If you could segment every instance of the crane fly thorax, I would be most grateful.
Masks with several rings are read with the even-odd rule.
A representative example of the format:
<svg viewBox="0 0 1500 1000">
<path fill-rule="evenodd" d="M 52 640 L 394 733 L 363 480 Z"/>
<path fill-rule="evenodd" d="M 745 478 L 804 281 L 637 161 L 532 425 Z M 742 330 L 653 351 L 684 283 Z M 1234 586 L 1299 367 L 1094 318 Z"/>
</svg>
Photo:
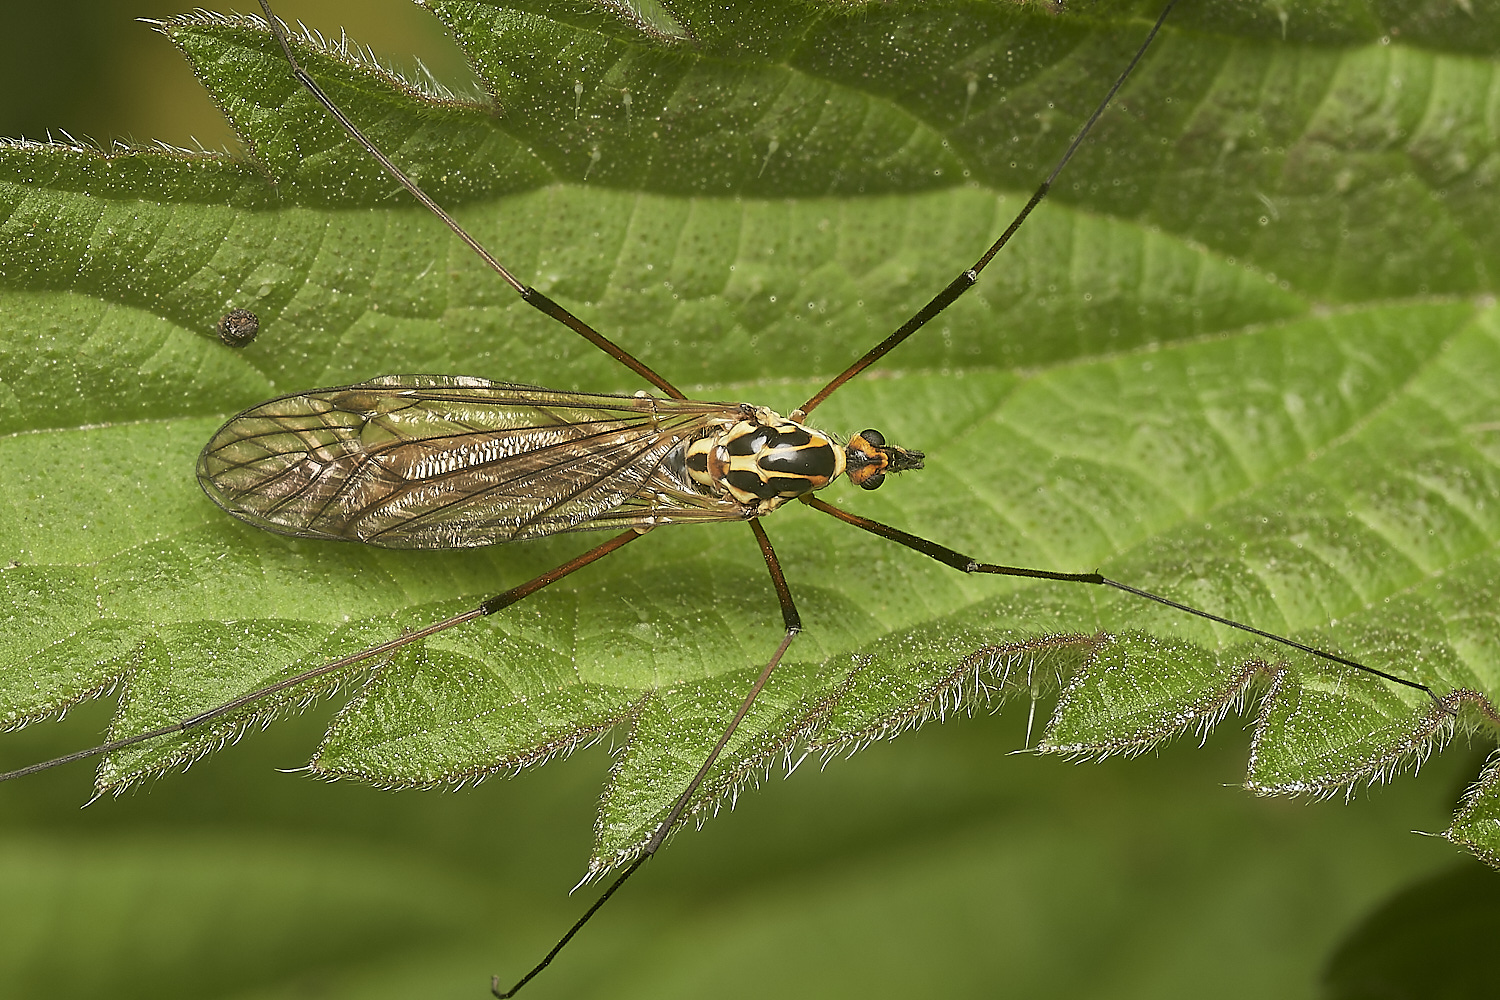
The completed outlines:
<svg viewBox="0 0 1500 1000">
<path fill-rule="evenodd" d="M 764 408 L 745 408 L 743 419 L 723 426 L 687 444 L 685 466 L 693 481 L 705 489 L 728 496 L 758 513 L 767 513 L 787 501 L 823 488 L 847 472 L 853 482 L 869 490 L 879 486 L 885 472 L 921 468 L 923 453 L 887 446 L 878 431 L 863 431 L 844 446 L 828 434 Z"/>
<path fill-rule="evenodd" d="M 722 426 L 688 444 L 685 467 L 695 483 L 711 491 L 728 496 L 759 513 L 767 513 L 789 500 L 826 486 L 845 471 L 844 450 L 829 435 L 783 417 L 766 407 L 746 408 L 742 420 Z"/>
</svg>

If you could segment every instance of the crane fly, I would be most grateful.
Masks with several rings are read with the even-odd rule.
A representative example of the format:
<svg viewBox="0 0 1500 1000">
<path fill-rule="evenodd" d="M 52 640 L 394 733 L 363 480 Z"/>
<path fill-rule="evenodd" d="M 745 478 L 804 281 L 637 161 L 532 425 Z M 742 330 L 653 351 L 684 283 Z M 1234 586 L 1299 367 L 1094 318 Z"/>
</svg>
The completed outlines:
<svg viewBox="0 0 1500 1000">
<path fill-rule="evenodd" d="M 345 387 L 285 396 L 238 414 L 217 433 L 200 456 L 197 475 L 207 494 L 225 510 L 258 527 L 298 537 L 357 541 L 389 548 L 466 548 L 582 530 L 647 530 L 664 525 L 756 519 L 845 475 L 865 489 L 878 488 L 887 473 L 922 468 L 922 454 L 887 445 L 879 431 L 867 430 L 845 444 L 761 406 L 566 392 L 464 377 L 393 376 Z"/>
<path fill-rule="evenodd" d="M 396 549 L 446 549 L 482 546 L 571 532 L 610 531 L 611 537 L 562 564 L 458 614 L 296 674 L 176 723 L 5 775 L 11 777 L 193 728 L 276 694 L 509 607 L 657 529 L 682 524 L 745 520 L 754 536 L 779 601 L 784 632 L 711 751 L 607 889 L 539 964 L 502 996 L 511 995 L 538 973 L 689 815 L 701 806 L 705 781 L 803 625 L 762 519 L 794 501 L 967 574 L 999 575 L 1113 589 L 1424 693 L 1442 713 L 1453 711 L 1428 685 L 1093 572 L 1069 572 L 994 564 L 826 502 L 814 494 L 843 477 L 867 491 L 924 466 L 924 452 L 890 443 L 874 428 L 844 438 L 809 421 L 818 405 L 925 326 L 970 288 L 1043 198 L 1151 44 L 1174 5 L 1169 2 L 1137 51 L 1037 191 L 1000 237 L 916 314 L 787 415 L 751 403 L 694 401 L 659 373 L 544 294 L 519 280 L 364 135 L 300 64 L 285 28 L 263 0 L 267 23 L 299 80 L 360 145 L 529 304 L 629 369 L 656 391 L 624 395 L 556 391 L 535 386 L 459 376 L 399 375 L 277 397 L 233 416 L 205 446 L 196 469 L 204 490 L 222 509 L 256 527 L 300 538 L 352 541 Z"/>
</svg>

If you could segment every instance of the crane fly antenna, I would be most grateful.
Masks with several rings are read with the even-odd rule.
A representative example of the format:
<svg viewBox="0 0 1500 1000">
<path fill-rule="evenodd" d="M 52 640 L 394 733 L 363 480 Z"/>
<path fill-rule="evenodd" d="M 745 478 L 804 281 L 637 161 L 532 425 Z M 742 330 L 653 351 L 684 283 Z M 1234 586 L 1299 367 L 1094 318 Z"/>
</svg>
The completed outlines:
<svg viewBox="0 0 1500 1000">
<path fill-rule="evenodd" d="M 1046 178 L 1000 236 L 971 267 L 964 271 L 894 332 L 862 356 L 817 392 L 792 414 L 793 419 L 802 419 L 843 385 L 889 353 L 949 306 L 977 282 L 979 274 L 1011 239 L 1032 212 L 1044 199 L 1056 179 L 1072 158 L 1111 102 L 1143 58 L 1160 31 L 1178 0 L 1169 0 L 1132 58 L 1075 136 Z"/>
<path fill-rule="evenodd" d="M 519 294 L 523 301 L 572 330 L 606 354 L 674 399 L 686 399 L 686 395 L 648 366 L 546 295 L 520 281 L 454 218 L 378 148 L 323 90 L 314 78 L 303 68 L 292 47 L 286 27 L 272 11 L 267 0 L 259 0 L 271 32 L 279 44 L 295 76 L 364 150 L 368 153 L 425 208 L 438 218 L 477 256 Z"/>
</svg>

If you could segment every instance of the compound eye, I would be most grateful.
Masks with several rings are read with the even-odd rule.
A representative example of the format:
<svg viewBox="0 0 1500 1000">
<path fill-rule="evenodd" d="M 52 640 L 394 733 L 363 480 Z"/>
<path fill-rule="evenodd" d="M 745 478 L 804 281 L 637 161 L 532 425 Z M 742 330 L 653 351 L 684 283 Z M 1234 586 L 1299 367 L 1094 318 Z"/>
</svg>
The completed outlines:
<svg viewBox="0 0 1500 1000">
<path fill-rule="evenodd" d="M 860 432 L 859 436 L 875 448 L 881 448 L 885 446 L 886 442 L 882 434 L 878 431 L 873 429 L 867 429 Z"/>
<path fill-rule="evenodd" d="M 868 490 L 873 490 L 878 488 L 885 480 L 885 473 L 877 473 L 860 481 L 858 485 L 863 489 Z M 863 436 L 868 437 L 868 432 Z"/>
</svg>

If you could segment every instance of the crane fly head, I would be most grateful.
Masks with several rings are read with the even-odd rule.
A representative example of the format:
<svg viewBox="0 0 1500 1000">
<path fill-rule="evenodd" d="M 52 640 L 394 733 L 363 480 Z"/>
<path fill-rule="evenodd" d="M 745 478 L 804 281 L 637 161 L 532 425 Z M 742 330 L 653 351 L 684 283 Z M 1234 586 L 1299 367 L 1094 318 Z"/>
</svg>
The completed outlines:
<svg viewBox="0 0 1500 1000">
<path fill-rule="evenodd" d="M 846 469 L 849 480 L 867 491 L 876 489 L 884 482 L 886 474 L 922 469 L 925 457 L 924 452 L 887 445 L 883 435 L 878 430 L 866 429 L 852 437 L 846 447 Z"/>
</svg>

